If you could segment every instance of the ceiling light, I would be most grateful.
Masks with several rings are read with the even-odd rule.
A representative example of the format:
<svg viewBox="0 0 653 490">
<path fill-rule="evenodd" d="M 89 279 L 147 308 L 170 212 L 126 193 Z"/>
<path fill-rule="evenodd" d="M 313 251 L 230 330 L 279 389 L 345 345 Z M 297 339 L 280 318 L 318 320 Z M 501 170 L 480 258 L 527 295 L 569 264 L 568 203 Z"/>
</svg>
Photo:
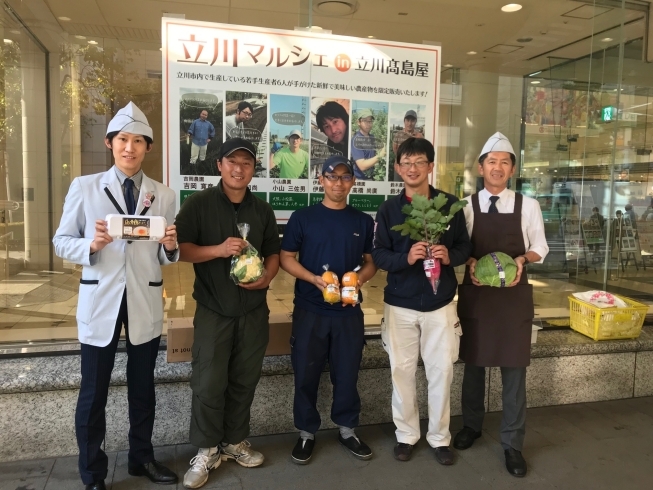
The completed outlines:
<svg viewBox="0 0 653 490">
<path fill-rule="evenodd" d="M 5 37 L 4 42 L 6 44 L 11 44 L 14 42 L 10 39 L 6 39 Z"/>
<path fill-rule="evenodd" d="M 450 68 L 454 66 L 451 64 L 445 64 L 444 67 L 446 68 Z"/>
<path fill-rule="evenodd" d="M 501 9 L 503 12 L 507 12 L 509 13 L 518 11 L 522 9 L 522 5 L 518 4 L 511 3 L 511 4 L 504 5 Z"/>
<path fill-rule="evenodd" d="M 535 80 L 531 81 L 531 84 L 538 84 L 542 83 L 538 80 Z"/>
<path fill-rule="evenodd" d="M 613 38 L 607 37 L 600 40 L 603 42 L 609 42 L 613 41 Z"/>
<path fill-rule="evenodd" d="M 71 21 L 71 18 L 65 16 L 61 16 L 57 18 L 61 21 L 68 22 L 66 21 Z"/>
<path fill-rule="evenodd" d="M 76 38 L 81 40 L 86 39 L 86 36 L 80 35 L 75 35 L 75 39 Z"/>
<path fill-rule="evenodd" d="M 541 70 L 530 74 L 529 76 L 535 76 L 543 72 Z"/>
<path fill-rule="evenodd" d="M 351 15 L 357 11 L 359 6 L 357 0 L 319 0 L 311 2 L 313 5 L 313 11 L 322 15 L 334 17 Z"/>
<path fill-rule="evenodd" d="M 371 35 L 370 35 L 366 37 L 368 37 L 368 38 L 372 39 L 375 37 Z"/>
<path fill-rule="evenodd" d="M 88 43 L 92 45 L 97 45 L 98 43 L 97 41 L 93 40 L 89 40 Z"/>
<path fill-rule="evenodd" d="M 18 30 L 14 30 L 16 29 L 8 31 L 13 34 L 19 35 L 20 33 L 20 31 Z"/>
<path fill-rule="evenodd" d="M 315 26 L 315 25 L 310 27 L 311 30 L 314 30 L 318 31 L 323 30 L 323 28 L 319 26 Z"/>
<path fill-rule="evenodd" d="M 531 37 L 524 37 L 516 39 L 517 42 L 522 43 L 527 43 L 532 41 L 534 39 Z"/>
<path fill-rule="evenodd" d="M 474 51 L 470 51 L 466 53 L 469 55 L 475 55 L 478 53 Z"/>
</svg>

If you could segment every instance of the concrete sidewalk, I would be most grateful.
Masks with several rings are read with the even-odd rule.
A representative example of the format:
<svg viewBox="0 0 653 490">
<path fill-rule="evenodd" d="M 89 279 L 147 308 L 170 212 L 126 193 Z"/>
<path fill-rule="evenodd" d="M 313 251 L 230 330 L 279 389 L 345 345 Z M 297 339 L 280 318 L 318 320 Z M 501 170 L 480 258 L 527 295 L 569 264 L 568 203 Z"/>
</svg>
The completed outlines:
<svg viewBox="0 0 653 490">
<path fill-rule="evenodd" d="M 529 465 L 529 473 L 523 480 L 510 476 L 505 469 L 502 449 L 498 441 L 499 413 L 488 413 L 483 436 L 469 450 L 457 452 L 456 465 L 445 468 L 436 462 L 432 451 L 423 438 L 417 446 L 411 462 L 401 463 L 393 460 L 394 426 L 390 424 L 362 427 L 357 432 L 374 451 L 373 460 L 366 462 L 355 460 L 337 443 L 337 430 L 318 432 L 312 462 L 306 466 L 297 466 L 290 461 L 290 453 L 297 439 L 297 433 L 251 438 L 252 446 L 266 455 L 266 462 L 260 468 L 246 469 L 229 460 L 212 472 L 204 488 L 229 490 L 290 489 L 320 490 L 423 489 L 439 488 L 468 490 L 483 489 L 625 489 L 632 490 L 653 488 L 653 397 L 624 400 L 532 409 L 528 410 L 525 456 Z M 84 488 L 78 476 L 76 457 L 0 463 L 0 490 L 63 490 Z M 106 486 L 113 490 L 132 490 L 174 488 L 151 484 L 148 480 L 129 476 L 127 472 L 127 452 L 109 453 L 109 473 Z M 156 458 L 176 471 L 181 480 L 196 449 L 188 445 L 155 448 Z M 462 427 L 462 417 L 456 417 L 451 421 L 454 434 Z"/>
</svg>

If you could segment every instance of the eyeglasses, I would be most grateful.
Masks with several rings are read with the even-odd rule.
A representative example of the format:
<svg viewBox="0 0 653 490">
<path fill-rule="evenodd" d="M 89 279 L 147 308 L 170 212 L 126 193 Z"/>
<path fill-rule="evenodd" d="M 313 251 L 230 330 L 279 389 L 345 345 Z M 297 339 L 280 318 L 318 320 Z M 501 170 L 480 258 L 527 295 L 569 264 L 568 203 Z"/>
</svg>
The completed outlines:
<svg viewBox="0 0 653 490">
<path fill-rule="evenodd" d="M 247 119 L 248 117 L 248 119 L 253 117 L 253 114 L 250 112 L 241 111 L 241 115 L 242 113 Z"/>
<path fill-rule="evenodd" d="M 348 183 L 352 181 L 353 180 L 353 176 L 351 174 L 339 175 L 328 174 L 324 174 L 324 176 L 328 181 L 332 182 L 336 182 L 340 180 L 344 183 Z"/>
<path fill-rule="evenodd" d="M 415 162 L 401 162 L 400 161 L 399 166 L 403 168 L 409 168 L 414 165 L 417 168 L 423 168 L 429 165 L 430 162 L 422 160 Z"/>
</svg>

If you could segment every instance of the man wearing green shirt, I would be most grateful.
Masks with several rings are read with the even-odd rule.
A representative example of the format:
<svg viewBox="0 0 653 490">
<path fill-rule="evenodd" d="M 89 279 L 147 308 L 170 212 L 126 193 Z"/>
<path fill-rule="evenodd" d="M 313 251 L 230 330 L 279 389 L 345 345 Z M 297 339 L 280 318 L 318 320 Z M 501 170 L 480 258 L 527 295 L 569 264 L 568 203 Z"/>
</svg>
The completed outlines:
<svg viewBox="0 0 653 490">
<path fill-rule="evenodd" d="M 276 152 L 270 163 L 270 169 L 274 168 L 274 166 L 278 166 L 280 170 L 280 178 L 288 178 L 293 179 L 300 178 L 302 174 L 308 168 L 309 160 L 308 152 L 300 148 L 302 140 L 302 136 L 300 131 L 294 129 L 288 137 L 288 146 Z"/>
</svg>

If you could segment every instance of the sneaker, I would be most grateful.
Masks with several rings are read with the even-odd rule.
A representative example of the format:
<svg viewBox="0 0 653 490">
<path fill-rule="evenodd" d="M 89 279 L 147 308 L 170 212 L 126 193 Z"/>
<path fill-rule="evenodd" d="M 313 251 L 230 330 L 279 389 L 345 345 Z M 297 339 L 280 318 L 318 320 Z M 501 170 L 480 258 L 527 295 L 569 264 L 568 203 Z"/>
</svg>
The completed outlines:
<svg viewBox="0 0 653 490">
<path fill-rule="evenodd" d="M 315 439 L 304 439 L 300 437 L 295 446 L 292 452 L 292 461 L 297 464 L 303 465 L 307 464 L 311 458 L 313 449 L 315 444 Z"/>
<path fill-rule="evenodd" d="M 220 452 L 219 448 L 200 448 L 197 455 L 191 459 L 190 464 L 191 466 L 184 476 L 183 483 L 183 487 L 193 489 L 202 487 L 207 482 L 210 470 L 214 469 L 220 466 L 221 462 Z M 216 453 L 211 454 L 212 449 L 216 449 Z"/>
<path fill-rule="evenodd" d="M 227 444 L 221 444 L 222 460 L 226 461 L 229 459 L 233 459 L 239 464 L 244 467 L 257 467 L 264 463 L 264 456 L 259 452 L 252 450 L 250 444 L 246 439 L 237 445 Z"/>
<path fill-rule="evenodd" d="M 362 460 L 368 460 L 372 458 L 372 452 L 370 448 L 361 440 L 358 437 L 354 436 L 344 439 L 341 434 L 338 437 L 339 442 L 355 457 Z"/>
</svg>

